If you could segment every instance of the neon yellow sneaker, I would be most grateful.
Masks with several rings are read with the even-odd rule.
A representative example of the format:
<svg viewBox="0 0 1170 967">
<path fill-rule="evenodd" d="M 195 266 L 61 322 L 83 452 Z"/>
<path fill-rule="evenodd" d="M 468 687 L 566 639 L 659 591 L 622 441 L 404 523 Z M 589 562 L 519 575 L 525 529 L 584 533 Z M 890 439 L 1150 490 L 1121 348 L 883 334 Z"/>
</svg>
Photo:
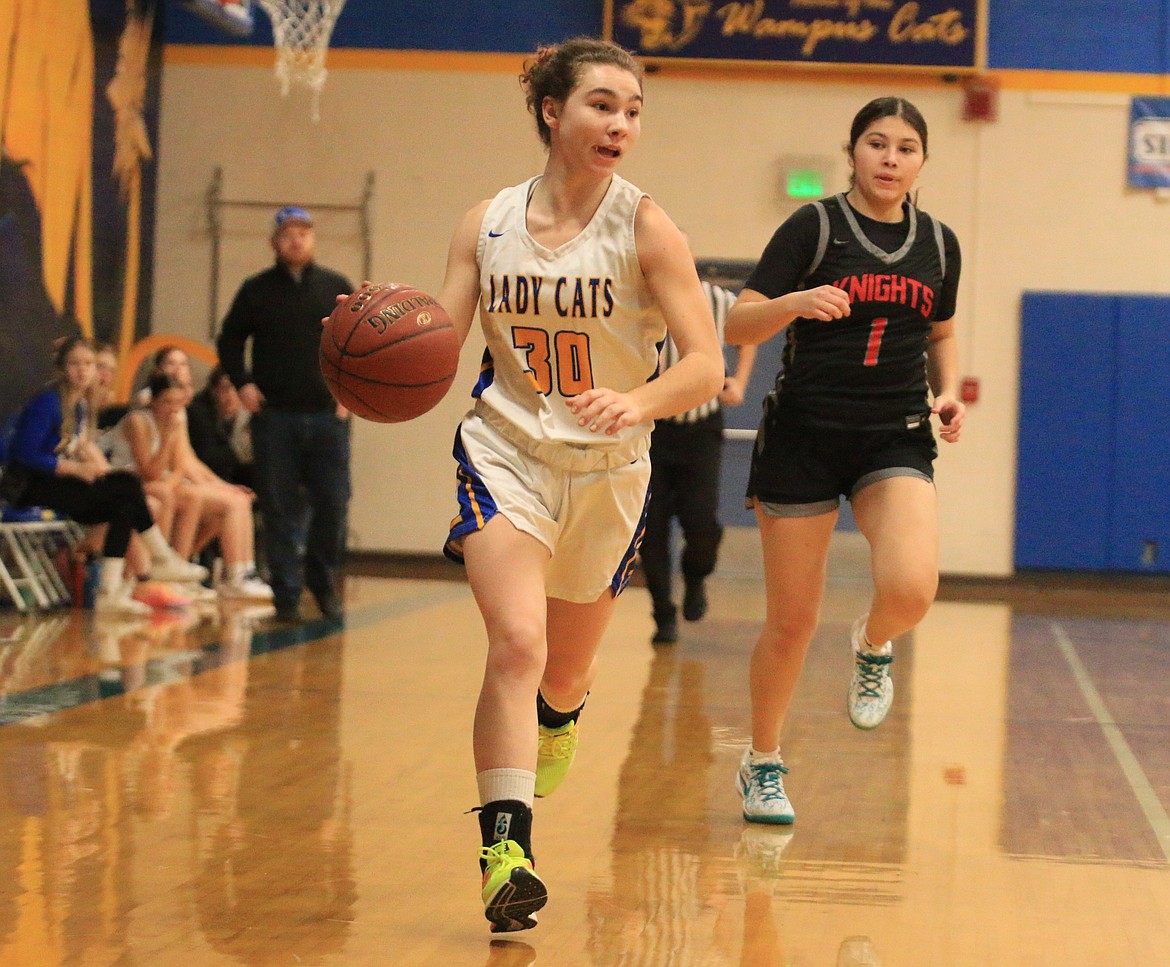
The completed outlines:
<svg viewBox="0 0 1170 967">
<path fill-rule="evenodd" d="M 485 865 L 481 895 L 485 906 L 485 917 L 492 923 L 491 932 L 508 932 L 536 927 L 536 912 L 547 903 L 547 888 L 535 873 L 531 860 L 526 856 L 522 847 L 513 840 L 504 840 L 489 847 L 481 847 L 480 857 Z"/>
<path fill-rule="evenodd" d="M 564 779 L 573 761 L 578 744 L 578 723 L 574 720 L 559 728 L 550 728 L 543 725 L 538 726 L 539 737 L 535 787 L 535 797 L 543 797 L 549 795 L 556 790 Z"/>
</svg>

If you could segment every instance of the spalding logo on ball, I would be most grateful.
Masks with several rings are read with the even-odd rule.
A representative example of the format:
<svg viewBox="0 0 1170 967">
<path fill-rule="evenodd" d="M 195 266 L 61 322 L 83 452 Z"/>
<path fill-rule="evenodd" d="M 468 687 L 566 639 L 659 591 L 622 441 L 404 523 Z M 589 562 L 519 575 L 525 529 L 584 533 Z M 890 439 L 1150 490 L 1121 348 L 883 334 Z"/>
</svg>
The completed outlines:
<svg viewBox="0 0 1170 967">
<path fill-rule="evenodd" d="M 448 315 L 434 297 L 408 284 L 392 283 L 364 286 L 335 308 L 323 327 L 319 356 L 322 374 L 333 397 L 356 415 L 374 422 L 393 423 L 411 420 L 429 411 L 443 398 L 455 378 L 459 354 L 459 339 Z"/>
</svg>

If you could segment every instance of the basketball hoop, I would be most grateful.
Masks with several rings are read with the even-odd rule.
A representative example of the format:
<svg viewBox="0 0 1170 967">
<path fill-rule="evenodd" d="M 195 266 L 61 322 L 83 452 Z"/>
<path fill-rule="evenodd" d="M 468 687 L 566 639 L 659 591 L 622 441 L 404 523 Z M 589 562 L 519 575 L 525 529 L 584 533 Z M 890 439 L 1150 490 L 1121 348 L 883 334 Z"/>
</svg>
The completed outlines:
<svg viewBox="0 0 1170 967">
<path fill-rule="evenodd" d="M 276 54 L 275 72 L 283 95 L 287 96 L 293 83 L 308 87 L 312 93 L 312 120 L 319 121 L 319 100 L 327 75 L 325 64 L 326 53 L 337 18 L 345 4 L 345 0 L 256 0 L 272 22 Z"/>
</svg>

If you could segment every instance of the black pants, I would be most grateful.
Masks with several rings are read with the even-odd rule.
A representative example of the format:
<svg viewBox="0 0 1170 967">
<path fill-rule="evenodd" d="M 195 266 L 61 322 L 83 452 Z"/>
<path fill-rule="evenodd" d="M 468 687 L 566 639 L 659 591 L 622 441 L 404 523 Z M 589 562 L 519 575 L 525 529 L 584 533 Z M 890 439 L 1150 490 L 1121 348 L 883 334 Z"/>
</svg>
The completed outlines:
<svg viewBox="0 0 1170 967">
<path fill-rule="evenodd" d="M 651 446 L 651 496 L 640 553 L 642 567 L 652 599 L 656 618 L 672 618 L 670 537 L 672 518 L 678 518 L 684 541 L 680 567 L 685 580 L 692 581 L 704 578 L 714 570 L 723 529 L 717 517 L 722 449 L 723 414 L 719 411 L 705 419 L 687 425 L 657 420 Z"/>
<path fill-rule="evenodd" d="M 124 559 L 132 531 L 144 532 L 154 524 L 140 479 L 128 471 L 112 471 L 90 483 L 73 476 L 56 476 L 30 470 L 28 486 L 21 502 L 25 505 L 47 507 L 82 524 L 109 524 L 103 547 L 103 556 Z"/>
</svg>

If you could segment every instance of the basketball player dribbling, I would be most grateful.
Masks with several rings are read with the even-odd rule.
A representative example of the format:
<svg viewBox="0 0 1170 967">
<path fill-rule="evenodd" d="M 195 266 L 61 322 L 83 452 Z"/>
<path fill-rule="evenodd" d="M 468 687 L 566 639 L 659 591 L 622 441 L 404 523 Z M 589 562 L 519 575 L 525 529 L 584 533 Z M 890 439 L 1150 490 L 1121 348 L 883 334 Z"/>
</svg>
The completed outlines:
<svg viewBox="0 0 1170 967">
<path fill-rule="evenodd" d="M 715 396 L 723 385 L 723 362 L 711 316 L 684 236 L 652 200 L 614 172 L 640 136 L 643 69 L 626 51 L 604 41 L 577 39 L 535 53 L 520 78 L 548 156 L 544 172 L 470 209 L 454 232 L 440 301 L 465 340 L 478 307 L 487 347 L 472 407 L 455 436 L 459 508 L 444 551 L 464 564 L 488 634 L 486 666 L 474 722 L 474 755 L 480 801 L 482 896 L 493 932 L 530 929 L 548 894 L 533 865 L 532 812 L 534 797 L 551 794 L 565 776 L 577 746 L 577 722 L 592 680 L 599 643 L 633 565 L 648 493 L 650 436 L 654 419 L 685 411 Z M 668 328 L 682 358 L 655 380 L 657 348 Z"/>
<path fill-rule="evenodd" d="M 754 507 L 763 545 L 767 614 L 750 662 L 752 741 L 737 774 L 745 821 L 789 825 L 796 816 L 784 788 L 785 766 L 779 749 L 783 726 L 817 622 L 824 587 L 827 554 L 841 495 L 848 496 L 859 528 L 870 546 L 873 595 L 868 612 L 852 626 L 853 673 L 847 693 L 847 711 L 856 728 L 873 729 L 884 719 L 893 697 L 892 640 L 913 628 L 927 612 L 937 589 L 937 509 L 932 467 L 937 451 L 929 417 L 938 414 L 942 439 L 954 443 L 960 436 L 965 407 L 958 397 L 959 370 L 953 320 L 960 267 L 960 249 L 952 230 L 915 207 L 908 196 L 927 157 L 927 127 L 919 111 L 905 100 L 887 96 L 868 103 L 853 119 L 847 151 L 852 175 L 849 191 L 800 208 L 776 231 L 726 321 L 726 341 L 757 345 L 786 330 L 783 369 L 765 403 L 747 489 L 748 506 Z"/>
</svg>

